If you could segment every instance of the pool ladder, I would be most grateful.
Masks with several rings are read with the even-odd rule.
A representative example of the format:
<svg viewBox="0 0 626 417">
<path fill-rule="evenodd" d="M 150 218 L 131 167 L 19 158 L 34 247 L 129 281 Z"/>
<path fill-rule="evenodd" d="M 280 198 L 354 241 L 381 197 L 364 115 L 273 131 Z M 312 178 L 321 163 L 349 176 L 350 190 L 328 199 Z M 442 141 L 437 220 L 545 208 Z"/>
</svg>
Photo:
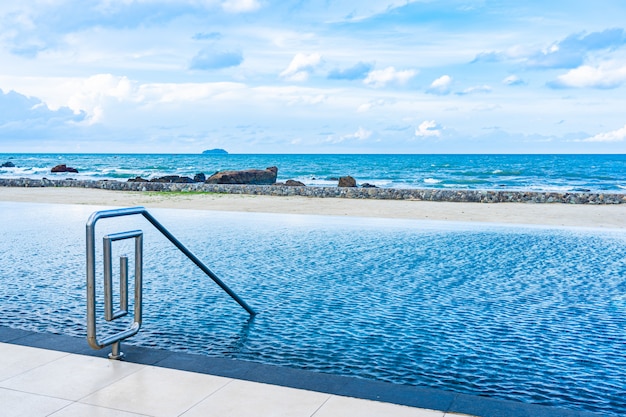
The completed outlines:
<svg viewBox="0 0 626 417">
<path fill-rule="evenodd" d="M 130 207 L 132 208 L 115 209 L 94 212 L 89 218 L 86 225 L 87 283 L 87 339 L 90 346 L 96 350 L 111 345 L 113 350 L 108 357 L 112 359 L 120 359 L 124 356 L 120 348 L 121 341 L 134 335 L 139 331 L 142 321 L 143 248 L 143 232 L 139 230 L 110 234 L 103 236 L 104 279 L 104 317 L 106 321 L 111 321 L 128 315 L 128 256 L 120 256 L 120 273 L 119 308 L 114 310 L 113 302 L 112 243 L 119 240 L 134 239 L 135 247 L 134 264 L 134 308 L 133 323 L 127 329 L 99 340 L 96 331 L 96 296 L 95 227 L 97 221 L 101 219 L 141 214 L 161 233 L 252 316 L 256 314 L 254 310 L 222 281 L 143 207 Z"/>
</svg>

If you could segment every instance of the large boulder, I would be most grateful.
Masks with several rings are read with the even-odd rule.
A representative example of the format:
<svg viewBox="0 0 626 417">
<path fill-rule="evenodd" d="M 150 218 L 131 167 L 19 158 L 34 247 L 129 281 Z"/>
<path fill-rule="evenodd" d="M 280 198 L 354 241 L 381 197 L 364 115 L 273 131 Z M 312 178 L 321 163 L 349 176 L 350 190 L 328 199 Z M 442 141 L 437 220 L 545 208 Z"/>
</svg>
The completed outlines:
<svg viewBox="0 0 626 417">
<path fill-rule="evenodd" d="M 275 167 L 269 167 L 264 170 L 255 169 L 235 171 L 224 171 L 218 172 L 209 177 L 205 182 L 208 184 L 238 184 L 261 185 L 270 185 L 276 183 L 278 168 L 274 166 Z"/>
<path fill-rule="evenodd" d="M 67 167 L 66 164 L 61 164 L 52 168 L 51 171 L 53 173 L 58 173 L 67 172 L 74 173 L 78 173 L 78 170 L 74 168 L 70 167 Z"/>
<path fill-rule="evenodd" d="M 11 162 L 9 161 L 4 163 L 0 166 L 2 167 L 11 168 L 16 166 Z"/>
<path fill-rule="evenodd" d="M 159 177 L 151 179 L 150 182 L 163 183 L 192 183 L 195 181 L 189 177 L 183 176 L 173 175 L 169 175 L 167 176 Z"/>
<path fill-rule="evenodd" d="M 289 186 L 293 187 L 297 186 L 301 187 L 306 186 L 305 184 L 299 181 L 290 179 L 285 182 L 277 182 L 273 185 L 278 186 Z"/>
<path fill-rule="evenodd" d="M 171 175 L 159 177 L 154 178 L 149 180 L 138 176 L 134 178 L 129 178 L 126 182 L 136 182 L 171 183 L 183 183 L 204 182 L 204 174 L 196 174 L 192 180 L 190 177 L 185 176 Z"/>
<path fill-rule="evenodd" d="M 356 181 L 353 177 L 349 176 L 344 176 L 339 178 L 338 187 L 357 187 Z"/>
<path fill-rule="evenodd" d="M 290 179 L 285 182 L 285 186 L 305 186 L 305 184 L 300 181 Z"/>
<path fill-rule="evenodd" d="M 149 182 L 149 180 L 147 179 L 142 178 L 141 176 L 138 176 L 134 178 L 130 178 L 126 181 L 129 182 Z"/>
</svg>

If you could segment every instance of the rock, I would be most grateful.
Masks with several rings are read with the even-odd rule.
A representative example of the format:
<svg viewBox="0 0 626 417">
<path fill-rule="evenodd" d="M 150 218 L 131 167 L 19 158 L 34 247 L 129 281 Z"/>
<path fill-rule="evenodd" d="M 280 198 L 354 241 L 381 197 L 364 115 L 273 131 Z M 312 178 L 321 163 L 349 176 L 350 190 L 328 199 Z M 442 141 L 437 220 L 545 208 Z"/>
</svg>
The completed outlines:
<svg viewBox="0 0 626 417">
<path fill-rule="evenodd" d="M 70 167 L 67 167 L 66 164 L 61 164 L 52 168 L 51 171 L 53 173 L 69 172 L 74 173 L 78 173 L 78 170 L 74 168 Z"/>
<path fill-rule="evenodd" d="M 263 170 L 253 169 L 249 170 L 231 171 L 225 171 L 217 172 L 208 178 L 204 183 L 211 184 L 238 184 L 261 185 L 270 185 L 276 182 L 278 167 L 270 167 Z"/>
<path fill-rule="evenodd" d="M 141 182 L 164 183 L 185 183 L 204 182 L 205 178 L 204 174 L 200 173 L 195 175 L 193 179 L 189 177 L 184 176 L 172 175 L 154 178 L 150 180 L 137 176 L 138 177 L 128 179 L 127 182 Z"/>
<path fill-rule="evenodd" d="M 194 180 L 188 177 L 183 177 L 176 175 L 168 175 L 170 176 L 165 176 L 151 179 L 150 182 L 167 183 L 192 183 L 195 181 Z"/>
<path fill-rule="evenodd" d="M 12 168 L 16 166 L 11 162 L 6 162 L 2 164 L 1 167 Z"/>
<path fill-rule="evenodd" d="M 305 184 L 299 181 L 293 180 L 289 179 L 291 180 L 287 180 L 284 185 L 287 186 L 305 186 Z"/>
<path fill-rule="evenodd" d="M 369 183 L 364 183 L 360 186 L 363 188 L 378 188 L 377 186 Z"/>
<path fill-rule="evenodd" d="M 356 181 L 353 177 L 349 176 L 343 176 L 345 177 L 340 177 L 339 180 L 338 187 L 355 187 L 357 186 Z"/>
</svg>

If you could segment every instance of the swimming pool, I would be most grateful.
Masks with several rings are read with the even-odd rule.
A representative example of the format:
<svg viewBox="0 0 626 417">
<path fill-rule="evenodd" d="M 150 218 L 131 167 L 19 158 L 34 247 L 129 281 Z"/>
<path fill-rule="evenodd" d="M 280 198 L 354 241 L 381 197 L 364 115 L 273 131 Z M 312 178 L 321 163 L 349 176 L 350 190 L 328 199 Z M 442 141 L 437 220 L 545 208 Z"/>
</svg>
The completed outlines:
<svg viewBox="0 0 626 417">
<path fill-rule="evenodd" d="M 228 357 L 405 384 L 434 387 L 453 391 L 616 415 L 626 414 L 626 237 L 623 232 L 440 222 L 154 209 L 149 211 L 259 313 L 254 320 L 138 216 L 98 222 L 98 233 L 144 229 L 144 322 L 140 333 L 124 343 Z M 85 336 L 85 222 L 91 213 L 103 207 L 0 203 L 2 252 L 0 256 L 0 303 L 3 313 L 0 324 L 23 329 Z M 132 253 L 130 241 L 114 246 L 117 253 Z"/>
</svg>

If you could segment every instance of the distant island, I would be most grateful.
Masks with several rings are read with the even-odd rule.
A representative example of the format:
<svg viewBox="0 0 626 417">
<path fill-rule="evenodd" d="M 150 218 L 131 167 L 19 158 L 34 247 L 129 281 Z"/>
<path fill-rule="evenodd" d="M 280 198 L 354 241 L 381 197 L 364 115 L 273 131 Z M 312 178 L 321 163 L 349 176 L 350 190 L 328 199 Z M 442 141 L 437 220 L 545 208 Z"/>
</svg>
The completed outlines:
<svg viewBox="0 0 626 417">
<path fill-rule="evenodd" d="M 228 153 L 226 150 L 217 148 L 216 149 L 206 150 L 201 153 L 204 154 L 212 154 L 227 155 Z"/>
</svg>

